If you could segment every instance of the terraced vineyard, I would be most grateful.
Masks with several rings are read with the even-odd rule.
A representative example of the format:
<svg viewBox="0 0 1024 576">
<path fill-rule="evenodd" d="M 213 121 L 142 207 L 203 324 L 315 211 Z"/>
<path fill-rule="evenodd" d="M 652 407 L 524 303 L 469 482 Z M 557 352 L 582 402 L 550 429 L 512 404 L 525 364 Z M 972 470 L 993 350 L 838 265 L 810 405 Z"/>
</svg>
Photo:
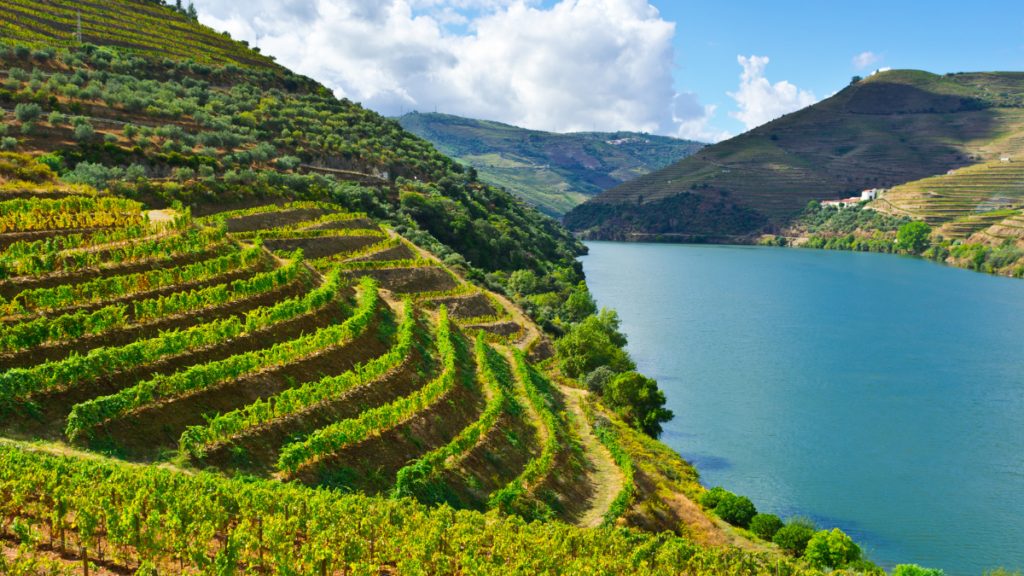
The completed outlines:
<svg viewBox="0 0 1024 576">
<path fill-rule="evenodd" d="M 643 239 L 650 234 L 753 234 L 784 225 L 812 201 L 843 199 L 867 189 L 899 186 L 954 169 L 970 171 L 977 162 L 996 162 L 1005 157 L 1018 157 L 1024 149 L 1024 75 L 1018 72 L 989 72 L 938 75 L 916 70 L 890 70 L 853 83 L 827 99 L 704 149 L 660 170 L 639 177 L 605 191 L 567 213 L 564 221 L 568 228 L 594 238 Z M 686 194 L 702 197 L 697 209 L 675 199 Z M 991 181 L 990 196 L 1002 192 L 1000 181 Z M 737 218 L 737 211 L 748 210 L 759 217 Z M 942 211 L 961 209 L 956 197 Z"/>
<path fill-rule="evenodd" d="M 0 574 L 812 574 L 806 562 L 782 556 L 777 546 L 734 529 L 696 504 L 704 490 L 694 468 L 639 426 L 639 410 L 660 405 L 656 384 L 629 370 L 614 318 L 598 312 L 576 259 L 586 248 L 553 219 L 476 180 L 429 144 L 358 104 L 334 98 L 324 85 L 273 65 L 227 37 L 185 21 L 171 8 L 150 1 L 19 0 L 0 6 Z M 618 402 L 560 371 L 565 365 L 550 338 L 597 325 L 620 357 L 615 377 L 646 384 L 642 406 L 625 391 Z M 71 40 L 69 19 L 81 12 L 86 43 Z M 665 421 L 669 412 L 642 413 L 645 422 Z"/>
<path fill-rule="evenodd" d="M 53 569 L 71 570 L 86 560 L 100 573 L 131 569 L 187 572 L 230 560 L 253 569 L 310 567 L 321 574 L 346 572 L 348 566 L 385 565 L 398 544 L 404 522 L 432 522 L 443 535 L 486 522 L 490 548 L 520 530 L 514 521 L 491 516 L 448 516 L 396 500 L 349 497 L 332 503 L 295 485 L 343 487 L 351 491 L 521 517 L 591 525 L 615 525 L 635 505 L 642 516 L 629 455 L 583 451 L 615 435 L 584 422 L 601 410 L 578 391 L 566 392 L 531 364 L 547 360 L 541 332 L 506 299 L 467 283 L 430 255 L 373 219 L 326 202 L 295 202 L 216 212 L 196 219 L 185 209 L 150 212 L 137 202 L 71 186 L 35 198 L 23 191 L 0 203 L 2 262 L 9 275 L 0 285 L 4 317 L 0 332 L 0 404 L 4 441 L 0 445 L 0 485 L 5 493 L 0 512 L 28 533 L 13 562 L 49 562 Z M 198 478 L 91 458 L 64 461 L 78 472 L 58 477 L 74 495 L 49 512 L 46 497 L 27 507 L 21 498 L 39 493 L 57 461 L 45 452 L 89 451 L 124 460 L 261 477 L 270 483 L 237 484 L 205 474 Z M 391 511 L 366 547 L 340 552 L 316 539 L 357 538 L 362 529 L 323 522 L 332 517 L 378 516 L 368 510 Z M 653 541 L 649 554 L 673 556 L 667 566 L 688 566 L 707 552 L 686 540 Z M 765 558 L 734 558 L 711 556 L 755 572 L 769 569 Z M 192 511 L 166 500 L 197 481 L 207 487 L 188 497 Z M 89 482 L 101 477 L 125 479 L 113 492 L 88 488 Z M 444 562 L 465 566 L 498 561 L 451 553 Z M 308 543 L 306 551 L 283 554 L 281 546 L 295 538 Z M 605 546 L 615 531 L 584 537 Z M 319 513 L 294 525 L 299 507 Z M 16 441 L 45 441 L 42 454 Z M 121 533 L 116 524 L 134 521 L 139 529 Z M 405 558 L 397 566 L 413 567 L 429 560 Z M 218 552 L 198 552 L 223 537 Z M 252 512 L 214 512 L 224 506 Z M 178 529 L 158 534 L 168 521 Z M 447 551 L 456 544 L 428 543 Z M 126 510 L 117 503 L 139 502 Z"/>
<path fill-rule="evenodd" d="M 873 208 L 892 214 L 907 215 L 939 228 L 939 233 L 952 238 L 968 238 L 993 226 L 1001 226 L 990 234 L 994 237 L 1021 236 L 1004 228 L 1017 228 L 1013 222 L 1024 202 L 1024 163 L 1018 157 L 1016 162 L 996 160 L 959 169 L 955 173 L 935 176 L 892 188 L 871 204 Z M 1009 218 L 1006 225 L 1000 223 Z"/>
<path fill-rule="evenodd" d="M 0 35 L 39 49 L 78 46 L 77 35 L 80 22 L 82 42 L 118 47 L 133 52 L 189 60 L 206 64 L 232 64 L 249 67 L 276 68 L 273 59 L 232 40 L 229 35 L 221 34 L 180 14 L 161 3 L 124 0 L 109 0 L 102 3 L 80 2 L 65 0 L 6 0 L 4 10 L 0 12 Z"/>
</svg>

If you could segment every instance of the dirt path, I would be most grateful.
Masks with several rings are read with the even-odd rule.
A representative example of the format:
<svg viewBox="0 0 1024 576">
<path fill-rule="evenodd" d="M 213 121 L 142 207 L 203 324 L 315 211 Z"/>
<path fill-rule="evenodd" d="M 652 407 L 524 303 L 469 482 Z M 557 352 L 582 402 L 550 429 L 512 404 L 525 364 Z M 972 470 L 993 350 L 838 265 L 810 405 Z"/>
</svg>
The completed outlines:
<svg viewBox="0 0 1024 576">
<path fill-rule="evenodd" d="M 581 390 L 558 386 L 566 399 L 566 406 L 578 423 L 580 439 L 592 465 L 592 469 L 588 470 L 594 489 L 586 511 L 582 514 L 578 522 L 578 526 L 590 528 L 599 526 L 603 520 L 603 516 L 623 486 L 623 476 L 607 448 L 598 440 L 584 414 L 580 405 L 587 393 Z"/>
</svg>

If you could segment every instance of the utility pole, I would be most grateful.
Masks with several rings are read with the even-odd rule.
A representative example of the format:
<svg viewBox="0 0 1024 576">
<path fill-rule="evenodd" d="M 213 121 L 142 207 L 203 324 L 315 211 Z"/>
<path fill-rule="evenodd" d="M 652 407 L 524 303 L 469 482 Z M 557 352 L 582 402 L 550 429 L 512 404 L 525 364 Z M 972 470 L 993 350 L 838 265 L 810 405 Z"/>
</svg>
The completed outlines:
<svg viewBox="0 0 1024 576">
<path fill-rule="evenodd" d="M 80 45 L 82 41 L 81 20 L 80 9 L 77 14 L 77 40 Z"/>
<path fill-rule="evenodd" d="M 260 34 L 256 34 L 256 46 L 254 47 L 258 48 L 259 46 L 258 44 L 261 37 L 261 35 Z"/>
</svg>

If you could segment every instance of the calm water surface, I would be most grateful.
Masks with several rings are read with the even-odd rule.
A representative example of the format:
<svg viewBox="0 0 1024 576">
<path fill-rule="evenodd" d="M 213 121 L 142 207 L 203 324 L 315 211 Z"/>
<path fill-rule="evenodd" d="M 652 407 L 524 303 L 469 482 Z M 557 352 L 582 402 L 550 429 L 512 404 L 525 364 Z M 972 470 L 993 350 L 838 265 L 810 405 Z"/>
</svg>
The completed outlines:
<svg viewBox="0 0 1024 576">
<path fill-rule="evenodd" d="M 905 562 L 940 568 L 953 575 L 978 574 L 995 567 L 1024 568 L 1024 281 L 1000 278 L 893 255 L 773 248 L 592 242 L 582 263 L 597 304 L 617 308 L 640 371 L 658 380 L 677 418 L 665 427 L 664 441 L 698 466 L 705 486 L 719 485 L 752 498 L 759 511 L 812 516 L 823 526 L 838 526 L 864 545 L 870 558 L 886 567 Z"/>
</svg>

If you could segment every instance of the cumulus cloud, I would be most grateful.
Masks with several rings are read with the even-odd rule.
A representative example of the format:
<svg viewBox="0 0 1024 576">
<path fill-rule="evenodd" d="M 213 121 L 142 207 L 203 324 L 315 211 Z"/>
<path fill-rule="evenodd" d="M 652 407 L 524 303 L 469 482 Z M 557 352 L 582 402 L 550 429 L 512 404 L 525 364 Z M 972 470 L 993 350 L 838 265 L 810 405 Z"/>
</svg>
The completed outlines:
<svg viewBox="0 0 1024 576">
<path fill-rule="evenodd" d="M 860 69 L 866 68 L 882 60 L 882 56 L 869 51 L 868 52 L 864 52 L 852 58 L 852 63 L 855 68 L 859 70 Z"/>
<path fill-rule="evenodd" d="M 753 55 L 749 58 L 738 56 L 738 63 L 743 67 L 739 91 L 726 93 L 737 102 L 740 112 L 729 112 L 729 116 L 743 122 L 748 130 L 791 112 L 813 104 L 817 101 L 812 91 L 801 90 L 787 81 L 780 81 L 773 85 L 764 77 L 764 70 L 769 61 L 769 57 L 759 57 Z"/>
<path fill-rule="evenodd" d="M 244 2 L 197 0 L 200 21 L 251 41 L 260 33 L 262 50 L 293 70 L 315 78 L 342 95 L 388 115 L 414 109 L 496 120 L 530 128 L 550 131 L 633 130 L 707 140 L 718 140 L 723 136 L 710 127 L 715 107 L 700 105 L 696 94 L 675 91 L 673 84 L 675 24 L 662 19 L 658 11 L 645 0 L 563 0 L 548 8 L 535 7 L 529 0 L 253 0 Z M 465 26 L 465 33 L 452 33 L 447 26 Z"/>
</svg>

